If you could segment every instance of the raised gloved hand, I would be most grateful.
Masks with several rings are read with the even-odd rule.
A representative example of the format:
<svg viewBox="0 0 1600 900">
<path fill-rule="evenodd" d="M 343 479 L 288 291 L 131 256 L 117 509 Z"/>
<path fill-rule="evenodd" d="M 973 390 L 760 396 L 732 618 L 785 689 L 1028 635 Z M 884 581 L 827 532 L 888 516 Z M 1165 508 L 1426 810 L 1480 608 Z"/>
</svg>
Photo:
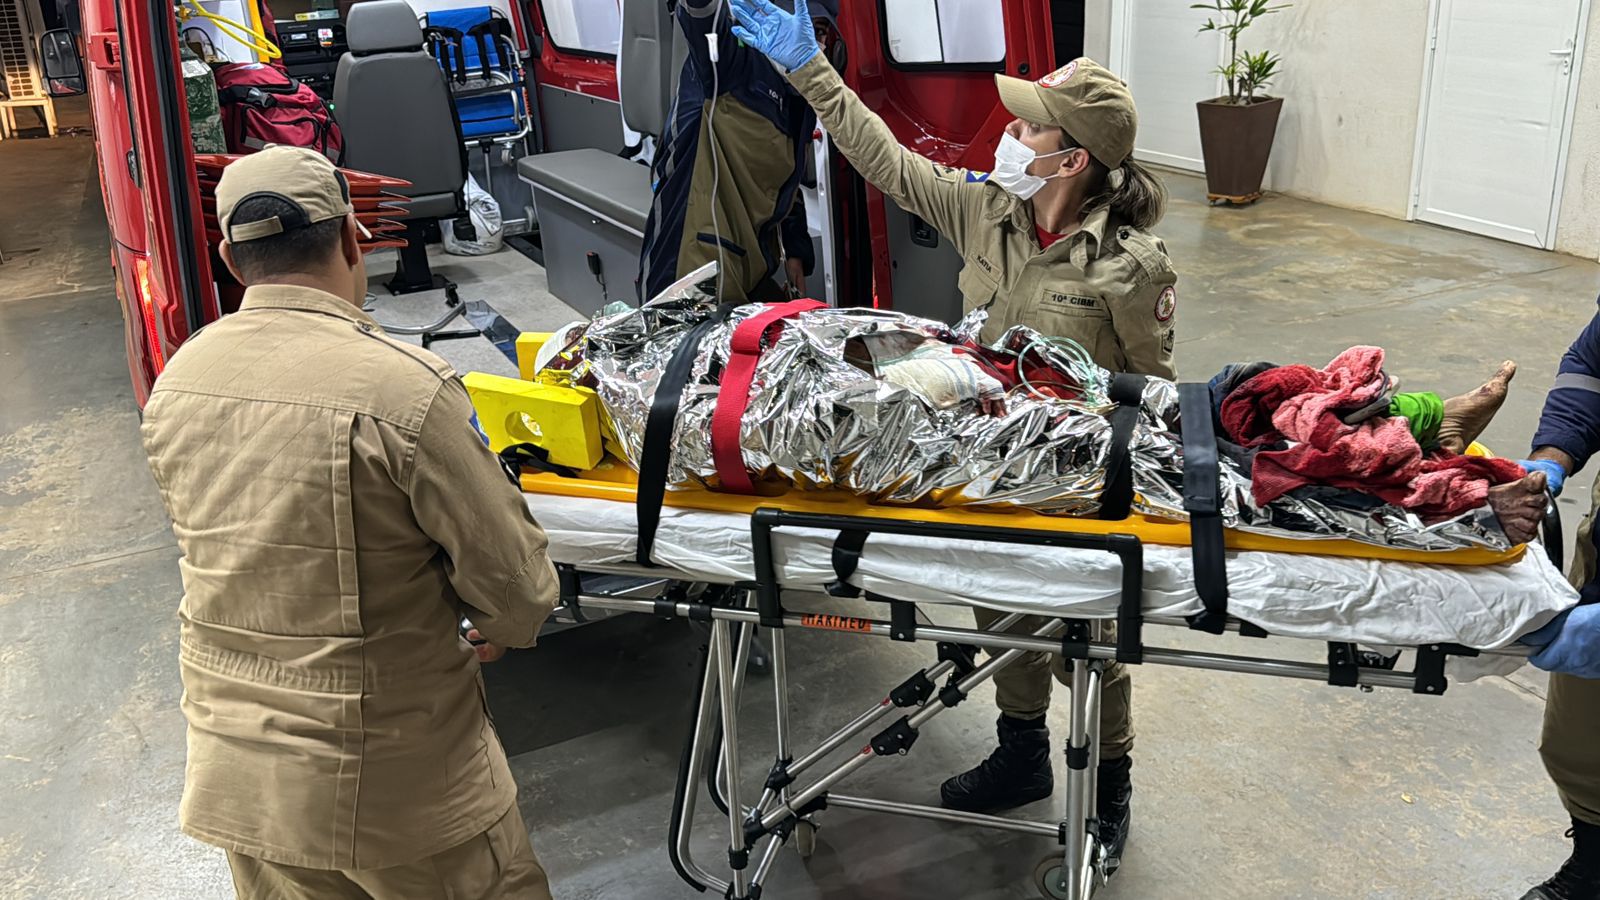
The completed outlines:
<svg viewBox="0 0 1600 900">
<path fill-rule="evenodd" d="M 1571 609 L 1560 622 L 1559 629 L 1553 636 L 1548 635 L 1549 625 L 1525 637 L 1523 641 L 1528 644 L 1547 639 L 1547 643 L 1529 658 L 1540 669 L 1592 679 L 1600 679 L 1600 604 L 1588 604 Z"/>
<path fill-rule="evenodd" d="M 806 0 L 795 0 L 795 12 L 791 15 L 767 0 L 731 0 L 733 14 L 739 23 L 731 31 L 739 40 L 762 53 L 775 63 L 792 73 L 803 66 L 820 52 Z"/>
<path fill-rule="evenodd" d="M 1536 460 L 1522 460 L 1518 463 L 1530 474 L 1537 471 L 1546 473 L 1548 487 L 1552 495 L 1559 497 L 1567 474 L 1565 468 L 1560 464 L 1552 460 L 1544 459 Z"/>
</svg>

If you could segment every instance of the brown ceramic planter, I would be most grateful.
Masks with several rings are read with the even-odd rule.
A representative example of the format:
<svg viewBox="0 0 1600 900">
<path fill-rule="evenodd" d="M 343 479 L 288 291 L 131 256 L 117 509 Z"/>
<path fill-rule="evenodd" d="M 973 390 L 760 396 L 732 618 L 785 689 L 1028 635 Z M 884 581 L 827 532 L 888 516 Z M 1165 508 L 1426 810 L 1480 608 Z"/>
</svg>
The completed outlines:
<svg viewBox="0 0 1600 900">
<path fill-rule="evenodd" d="M 1283 103 L 1282 98 L 1266 98 L 1246 107 L 1216 100 L 1201 101 L 1197 105 L 1209 200 L 1239 203 L 1253 202 L 1261 196 L 1261 188 Z"/>
</svg>

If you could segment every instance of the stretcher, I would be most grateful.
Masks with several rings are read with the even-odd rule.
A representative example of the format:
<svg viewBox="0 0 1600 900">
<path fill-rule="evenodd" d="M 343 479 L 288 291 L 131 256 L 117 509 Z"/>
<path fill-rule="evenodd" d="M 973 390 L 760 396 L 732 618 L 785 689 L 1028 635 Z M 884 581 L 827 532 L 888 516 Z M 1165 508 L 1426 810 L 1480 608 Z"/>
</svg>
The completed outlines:
<svg viewBox="0 0 1600 900">
<path fill-rule="evenodd" d="M 634 612 L 706 622 L 710 629 L 670 823 L 669 856 L 686 883 L 740 900 L 758 897 L 780 851 L 791 842 L 809 855 L 818 814 L 828 806 L 1000 829 L 1053 839 L 1058 847 L 1033 873 L 1042 897 L 1089 900 L 1120 863 L 1106 855 L 1094 816 L 1101 678 L 1109 660 L 1312 680 L 1367 690 L 1382 686 L 1438 696 L 1448 688 L 1447 660 L 1481 657 L 1520 661 L 1515 641 L 1578 601 L 1560 573 L 1560 526 L 1552 510 L 1544 545 L 1492 556 L 1387 552 L 1336 542 L 1288 542 L 1229 531 L 1214 572 L 1189 543 L 1189 525 L 1149 520 L 1098 521 L 1015 513 L 878 507 L 841 495 L 794 492 L 777 496 L 738 497 L 695 490 L 666 491 L 641 540 L 641 503 L 630 471 L 521 475 L 528 507 L 550 536 L 550 554 L 561 576 L 563 618 Z M 1031 650 L 1060 655 L 1069 662 L 1071 691 L 1065 804 L 1060 819 L 1045 822 L 955 811 L 843 793 L 838 786 L 851 775 L 910 752 L 926 725 Z M 847 638 L 932 643 L 937 657 L 812 748 L 796 748 L 790 733 L 786 635 L 790 627 L 826 631 Z M 758 626 L 770 643 L 777 751 L 766 780 L 756 789 L 730 774 L 740 772 L 739 714 L 744 672 Z M 1145 629 L 1174 627 L 1325 642 L 1327 663 L 1146 647 Z M 690 834 L 702 777 L 728 824 L 726 874 L 714 874 L 692 857 Z M 926 604 L 984 607 L 1008 613 L 988 630 L 927 625 Z M 644 576 L 621 590 L 605 589 L 600 575 Z M 1031 634 L 1006 633 L 1026 616 L 1044 617 Z M 1115 640 L 1098 640 L 1096 621 L 1117 622 Z M 886 614 L 861 616 L 863 598 Z M 1409 670 L 1395 647 L 1415 651 Z"/>
</svg>

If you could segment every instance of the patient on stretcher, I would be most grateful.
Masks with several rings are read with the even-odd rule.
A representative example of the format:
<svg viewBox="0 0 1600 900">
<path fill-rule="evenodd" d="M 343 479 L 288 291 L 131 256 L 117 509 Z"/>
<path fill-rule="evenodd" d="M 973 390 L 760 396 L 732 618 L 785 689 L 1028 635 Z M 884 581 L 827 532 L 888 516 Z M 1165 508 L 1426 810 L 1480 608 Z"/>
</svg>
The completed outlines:
<svg viewBox="0 0 1600 900">
<path fill-rule="evenodd" d="M 710 290 L 714 265 L 691 275 L 642 308 L 595 320 L 570 355 L 582 358 L 574 375 L 596 390 L 623 453 L 637 469 L 656 391 L 675 362 L 688 370 L 674 416 L 668 483 L 724 490 L 763 483 L 846 490 L 882 503 L 934 506 L 1016 506 L 1056 515 L 1097 516 L 1118 459 L 1130 459 L 1135 512 L 1171 519 L 1186 519 L 1182 438 L 1177 385 L 1160 379 L 1117 383 L 1077 345 L 1018 326 L 990 347 L 977 343 L 982 311 L 956 326 L 873 309 L 719 307 Z M 1463 454 L 1502 403 L 1515 367 L 1508 364 L 1479 390 L 1456 398 L 1400 393 L 1377 347 L 1348 350 L 1323 369 L 1260 363 L 1228 368 L 1210 384 L 1224 522 L 1231 528 L 1299 538 L 1339 538 L 1417 550 L 1504 549 L 1532 538 L 1545 507 L 1544 484 L 1510 461 Z"/>
</svg>

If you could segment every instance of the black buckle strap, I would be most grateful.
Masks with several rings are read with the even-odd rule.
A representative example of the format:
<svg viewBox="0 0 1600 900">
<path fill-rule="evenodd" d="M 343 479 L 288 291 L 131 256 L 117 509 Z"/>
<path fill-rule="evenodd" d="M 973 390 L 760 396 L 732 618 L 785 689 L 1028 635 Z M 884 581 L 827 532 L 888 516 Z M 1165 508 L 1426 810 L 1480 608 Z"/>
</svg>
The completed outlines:
<svg viewBox="0 0 1600 900">
<path fill-rule="evenodd" d="M 1130 445 L 1141 407 L 1143 391 L 1148 379 L 1144 376 L 1122 373 L 1113 375 L 1109 391 L 1109 399 L 1117 406 L 1109 417 L 1112 428 L 1111 441 L 1106 460 L 1106 481 L 1100 500 L 1099 518 L 1109 520 L 1123 520 L 1130 514 L 1134 492 L 1133 484 Z"/>
<path fill-rule="evenodd" d="M 637 563 L 653 567 L 651 557 L 664 499 L 671 457 L 671 446 L 678 410 L 701 343 L 710 330 L 722 321 L 723 316 L 718 315 L 699 322 L 679 343 L 658 382 L 648 416 L 640 459 L 639 478 L 636 495 L 636 515 L 638 530 Z"/>
<path fill-rule="evenodd" d="M 506 447 L 500 451 L 498 455 L 501 466 L 514 485 L 520 486 L 521 471 L 524 467 L 566 478 L 575 478 L 579 474 L 575 469 L 550 462 L 548 450 L 530 443 L 518 443 Z"/>
<path fill-rule="evenodd" d="M 830 596 L 842 598 L 855 598 L 861 596 L 861 590 L 849 581 L 858 568 L 868 532 L 856 530 L 842 530 L 832 546 L 832 564 L 836 578 L 825 587 Z"/>
<path fill-rule="evenodd" d="M 1178 386 L 1184 462 L 1183 504 L 1190 517 L 1191 543 L 1195 587 L 1206 610 L 1187 619 L 1191 628 L 1219 635 L 1227 629 L 1229 591 L 1226 570 L 1225 543 L 1219 480 L 1219 469 L 1209 387 L 1200 383 L 1185 383 Z"/>
</svg>

